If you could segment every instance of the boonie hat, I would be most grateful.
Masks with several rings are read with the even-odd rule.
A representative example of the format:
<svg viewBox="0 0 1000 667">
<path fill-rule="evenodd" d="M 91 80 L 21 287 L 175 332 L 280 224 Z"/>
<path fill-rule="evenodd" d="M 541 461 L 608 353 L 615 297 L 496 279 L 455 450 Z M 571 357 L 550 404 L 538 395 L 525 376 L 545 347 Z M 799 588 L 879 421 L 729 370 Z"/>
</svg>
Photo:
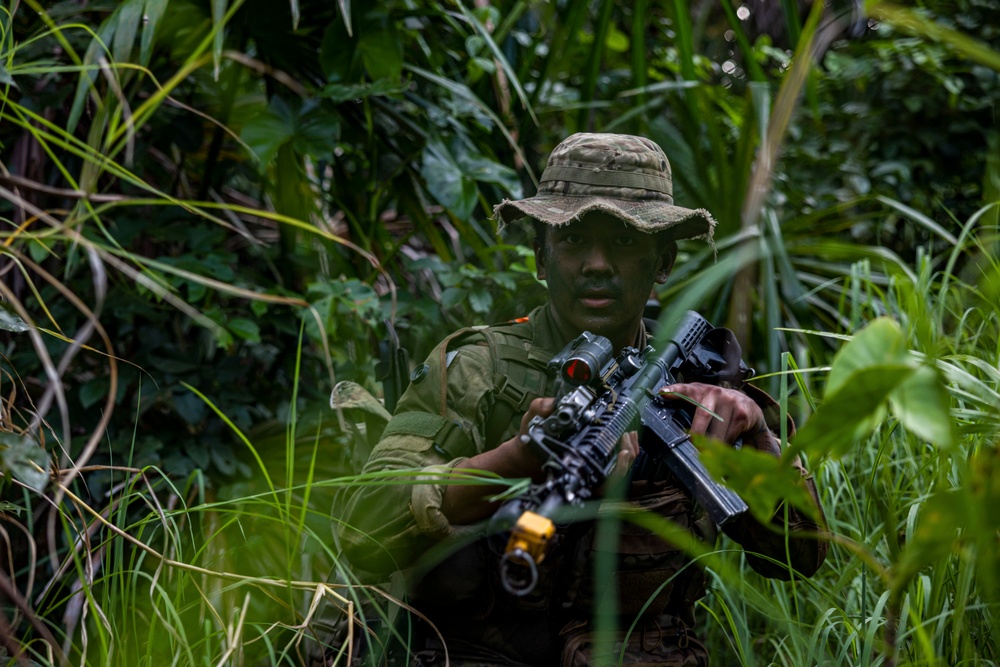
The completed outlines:
<svg viewBox="0 0 1000 667">
<path fill-rule="evenodd" d="M 595 210 L 607 212 L 641 231 L 650 233 L 668 230 L 670 239 L 704 238 L 710 242 L 716 222 L 707 210 L 682 208 L 673 204 L 671 168 L 666 154 L 655 142 L 640 136 L 605 133 L 576 133 L 563 140 L 551 153 L 535 196 L 521 200 L 504 200 L 493 209 L 500 233 L 508 224 L 528 216 L 550 225 L 566 225 Z"/>
</svg>

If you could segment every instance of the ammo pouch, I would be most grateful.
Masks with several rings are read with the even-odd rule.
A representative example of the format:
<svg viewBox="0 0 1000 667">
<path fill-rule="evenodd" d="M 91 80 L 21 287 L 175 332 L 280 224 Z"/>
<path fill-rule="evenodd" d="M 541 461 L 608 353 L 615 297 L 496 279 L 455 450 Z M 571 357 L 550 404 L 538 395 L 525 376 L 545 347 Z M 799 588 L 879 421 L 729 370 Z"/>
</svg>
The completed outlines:
<svg viewBox="0 0 1000 667">
<path fill-rule="evenodd" d="M 565 642 L 562 653 L 561 667 L 589 667 L 595 664 L 627 665 L 631 667 L 708 667 L 708 655 L 705 645 L 691 634 L 685 623 L 676 617 L 665 614 L 639 624 L 629 632 L 628 628 L 617 630 L 610 645 L 610 654 L 597 654 L 595 644 L 595 633 L 589 623 L 570 623 L 559 633 Z"/>
<path fill-rule="evenodd" d="M 704 576 L 700 569 L 692 566 L 686 554 L 661 536 L 621 518 L 615 555 L 615 570 L 611 573 L 594 572 L 594 564 L 598 549 L 595 543 L 596 529 L 591 529 L 579 540 L 574 566 L 574 576 L 561 602 L 562 609 L 586 616 L 594 609 L 608 604 L 611 593 L 617 591 L 617 612 L 623 623 L 629 623 L 639 615 L 645 618 L 655 617 L 668 609 L 683 609 L 704 594 Z M 694 503 L 681 488 L 662 480 L 638 480 L 632 483 L 629 500 L 603 503 L 600 514 L 638 509 L 656 513 L 705 541 L 714 542 L 716 536 L 714 526 L 696 520 Z"/>
</svg>

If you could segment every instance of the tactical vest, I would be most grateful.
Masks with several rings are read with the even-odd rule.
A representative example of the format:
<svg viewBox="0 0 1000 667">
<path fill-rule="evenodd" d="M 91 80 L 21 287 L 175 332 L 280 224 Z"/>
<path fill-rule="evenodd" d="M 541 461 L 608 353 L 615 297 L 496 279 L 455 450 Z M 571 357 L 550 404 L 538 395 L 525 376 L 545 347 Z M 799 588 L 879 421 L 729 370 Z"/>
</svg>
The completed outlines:
<svg viewBox="0 0 1000 667">
<path fill-rule="evenodd" d="M 485 432 L 487 448 L 495 447 L 516 432 L 520 419 L 534 399 L 552 395 L 554 380 L 546 369 L 547 363 L 531 359 L 529 355 L 532 339 L 526 327 L 515 323 L 505 323 L 481 330 L 489 345 L 493 362 L 495 403 L 488 419 Z"/>
<path fill-rule="evenodd" d="M 593 524 L 562 527 L 542 568 L 539 588 L 526 598 L 514 599 L 504 591 L 496 575 L 499 553 L 490 553 L 497 548 L 479 550 L 486 573 L 489 602 L 484 606 L 492 613 L 517 610 L 546 610 L 588 618 L 594 606 L 609 604 L 608 595 L 614 595 L 620 613 L 629 616 L 658 614 L 667 609 L 683 610 L 704 594 L 701 571 L 684 571 L 690 563 L 686 555 L 669 542 L 629 523 L 621 522 L 614 573 L 600 581 L 594 580 L 593 563 L 597 556 Z M 471 334 L 481 335 L 489 347 L 492 363 L 494 403 L 485 427 L 486 450 L 491 449 L 518 433 L 521 418 L 533 399 L 552 395 L 555 381 L 546 368 L 548 362 L 531 356 L 533 339 L 531 327 L 513 322 L 462 330 L 449 337 L 449 342 Z M 683 491 L 669 479 L 633 481 L 628 502 L 666 517 L 703 540 L 714 541 L 715 531 Z M 449 436 L 448 455 L 472 455 L 471 441 L 459 443 L 454 432 Z M 622 509 L 607 502 L 605 510 Z M 646 320 L 647 331 L 655 323 Z M 684 585 L 675 585 L 675 580 L 682 580 Z"/>
</svg>

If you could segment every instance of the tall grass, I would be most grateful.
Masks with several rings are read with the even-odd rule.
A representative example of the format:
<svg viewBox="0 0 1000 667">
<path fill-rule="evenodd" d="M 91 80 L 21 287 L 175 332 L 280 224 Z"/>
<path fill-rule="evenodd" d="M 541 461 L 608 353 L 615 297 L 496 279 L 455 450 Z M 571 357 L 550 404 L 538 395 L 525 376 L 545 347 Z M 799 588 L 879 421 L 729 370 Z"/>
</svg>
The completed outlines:
<svg viewBox="0 0 1000 667">
<path fill-rule="evenodd" d="M 799 398 L 820 405 L 796 440 L 815 471 L 833 543 L 826 565 L 809 581 L 793 585 L 763 581 L 747 568 L 742 583 L 716 577 L 715 589 L 704 605 L 711 645 L 730 652 L 723 664 L 772 664 L 929 665 L 996 664 L 1000 638 L 997 546 L 1000 534 L 992 507 L 1000 499 L 995 479 L 1000 391 L 996 337 L 1000 332 L 1000 309 L 992 296 L 998 268 L 996 257 L 982 251 L 994 243 L 998 229 L 981 226 L 979 214 L 965 224 L 965 232 L 947 257 L 920 255 L 918 263 L 885 282 L 873 280 L 869 262 L 858 263 L 838 279 L 845 295 L 840 314 L 859 335 L 844 344 L 828 373 L 838 373 L 856 401 L 839 401 L 828 385 L 825 397 L 804 392 Z M 910 367 L 910 380 L 894 387 L 888 377 L 899 361 Z M 823 370 L 820 358 L 813 368 L 791 371 L 786 383 Z M 813 426 L 838 424 L 832 436 L 824 439 Z M 880 328 L 879 337 L 862 342 L 866 329 Z M 886 344 L 890 340 L 908 353 L 899 358 Z M 954 270 L 965 263 L 964 279 Z"/>
<path fill-rule="evenodd" d="M 992 296 L 998 277 L 997 257 L 978 255 L 989 267 L 975 285 L 927 260 L 887 285 L 872 282 L 864 265 L 842 276 L 846 295 L 842 315 L 871 312 L 891 319 L 907 364 L 933 371 L 928 379 L 896 395 L 887 387 L 884 411 L 847 408 L 826 396 L 801 393 L 797 399 L 840 410 L 823 418 L 841 422 L 856 438 L 815 450 L 808 439 L 800 445 L 816 476 L 833 546 L 825 566 L 810 580 L 784 584 L 755 575 L 726 540 L 707 561 L 713 574 L 709 596 L 699 605 L 702 628 L 717 664 L 768 665 L 995 664 L 998 658 L 998 523 L 993 508 L 1000 498 L 996 441 L 1000 412 L 1000 375 L 996 348 L 1000 313 Z M 59 560 L 75 576 L 56 579 L 21 611 L 53 637 L 54 645 L 36 639 L 23 647 L 39 663 L 103 664 L 300 664 L 317 637 L 354 611 L 359 634 L 379 609 L 398 609 L 398 603 L 356 583 L 337 552 L 330 522 L 336 491 L 350 484 L 391 482 L 353 477 L 317 479 L 317 461 L 330 453 L 330 440 L 301 433 L 317 426 L 291 424 L 283 449 L 264 439 L 244 441 L 258 459 L 257 485 L 232 500 L 216 500 L 198 475 L 180 484 L 152 469 L 116 468 L 106 499 L 98 504 L 55 480 L 65 499 L 57 509 L 60 528 L 77 547 Z M 834 358 L 830 374 L 847 367 L 844 383 L 870 382 L 869 372 L 884 373 L 890 360 L 853 345 L 864 337 L 838 336 L 845 356 Z M 920 401 L 915 404 L 929 412 L 915 419 L 906 398 L 936 387 L 945 391 L 948 427 L 932 422 L 940 417 Z M 965 236 L 952 257 L 973 253 L 992 244 L 997 230 L 979 230 Z M 784 380 L 795 395 L 799 375 L 825 373 L 820 364 L 799 370 L 791 365 Z M 22 521 L 28 528 L 42 517 L 28 513 L 19 522 L 8 514 L 7 531 Z M 929 442 L 920 429 L 949 434 L 950 441 Z M 860 314 L 853 321 L 861 334 L 871 319 Z M 941 308 L 940 318 L 926 319 L 927 306 Z"/>
<path fill-rule="evenodd" d="M 0 324 L 6 332 L 0 380 L 0 651 L 38 664 L 139 665 L 301 664 L 326 642 L 346 665 L 348 648 L 329 641 L 350 632 L 378 647 L 394 629 L 405 643 L 407 610 L 395 591 L 363 586 L 337 549 L 338 495 L 355 484 L 419 483 L 418 478 L 345 475 L 344 459 L 368 445 L 355 413 L 325 407 L 338 368 L 359 372 L 370 330 L 395 309 L 395 283 L 423 281 L 459 302 L 487 304 L 481 281 L 510 298 L 514 276 L 491 271 L 500 256 L 483 213 L 494 198 L 516 191 L 516 178 L 482 156 L 509 156 L 532 180 L 532 150 L 569 129 L 647 129 L 672 155 L 686 203 L 715 209 L 723 225 L 716 249 L 692 251 L 661 296 L 677 308 L 687 296 L 717 322 L 755 302 L 714 300 L 737 270 L 763 286 L 757 340 L 765 340 L 770 387 L 805 429 L 795 443 L 816 475 L 833 547 L 826 565 L 811 580 L 780 584 L 758 578 L 728 541 L 700 557 L 713 577 L 699 617 L 717 664 L 772 665 L 995 664 L 1000 660 L 997 437 L 1000 407 L 1000 265 L 994 204 L 950 234 L 945 224 L 889 200 L 881 204 L 941 241 L 911 262 L 878 247 L 858 247 L 842 238 L 857 218 L 846 208 L 783 220 L 781 209 L 761 200 L 799 97 L 814 95 L 808 66 L 785 81 L 772 104 L 764 70 L 749 61 L 751 84 L 739 98 L 700 80 L 707 62 L 697 53 L 698 31 L 681 3 L 633 3 L 633 51 L 609 79 L 620 89 L 608 99 L 601 48 L 615 42 L 614 3 L 605 1 L 590 26 L 585 3 L 551 3 L 540 9 L 552 48 L 515 59 L 503 46 L 531 5 L 515 1 L 506 17 L 433 6 L 426 14 L 494 72 L 484 78 L 456 66 L 456 53 L 438 53 L 418 35 L 419 57 L 405 63 L 415 87 L 322 88 L 226 46 L 224 31 L 244 3 L 214 2 L 208 19 L 194 10 L 197 3 L 128 2 L 107 16 L 61 15 L 37 2 L 11 3 L 0 24 L 3 129 L 29 167 L 34 154 L 50 171 L 0 173 L 4 208 Z M 194 451 L 195 471 L 154 456 L 138 422 L 168 402 L 160 389 L 185 358 L 139 372 L 118 344 L 128 327 L 106 330 L 113 289 L 150 309 L 177 312 L 167 323 L 202 364 L 243 342 L 262 343 L 252 317 L 277 319 L 289 345 L 288 400 L 254 428 L 218 405 L 227 385 L 173 383 L 174 407 L 215 416 L 235 450 Z M 331 120 L 303 106 L 292 124 L 305 133 L 278 146 L 238 130 L 255 111 L 269 128 L 290 109 L 262 102 L 262 91 L 274 86 L 298 96 L 350 100 L 356 152 L 329 167 L 307 151 L 330 142 L 307 128 Z M 147 255 L 129 224 L 152 231 L 162 211 L 226 231 L 197 237 L 214 250 L 239 249 L 238 272 L 219 268 L 216 255 Z M 216 140 L 181 157 L 154 154 L 150 168 L 135 147 L 158 128 L 185 133 L 178 110 L 193 113 Z M 642 49 L 646 9 L 677 30 L 676 79 L 649 83 L 645 75 L 660 66 Z M 884 18 L 948 43 L 986 67 L 996 67 L 995 56 L 982 45 L 918 20 L 913 12 L 886 6 Z M 44 88 L 54 80 L 73 91 L 55 114 L 21 102 L 19 84 Z M 412 248 L 455 262 L 444 276 L 396 264 Z M 432 160 L 459 183 L 458 193 L 421 184 L 429 173 L 412 165 Z M 210 175 L 229 150 L 249 166 L 216 190 Z M 803 25 L 789 17 L 802 56 L 816 47 L 818 14 Z M 344 290 L 318 297 L 299 283 L 308 271 Z M 26 377 L 7 359 L 30 348 L 38 361 L 38 377 Z M 12 26 L 29 11 L 39 17 L 40 31 L 17 43 Z M 375 30 L 341 1 L 335 18 L 356 31 Z M 596 47 L 576 71 L 577 36 L 585 23 Z M 176 411 L 168 430 L 190 429 L 191 449 L 210 446 Z M 872 401 L 854 403 L 829 387 L 854 384 Z M 166 77 L 151 64 L 155 46 L 170 48 Z M 434 121 L 422 126 L 405 115 L 410 107 L 432 108 Z M 124 411 L 135 424 L 135 436 L 108 427 Z M 726 13 L 738 43 L 748 45 L 739 20 Z M 174 27 L 171 44 L 157 44 L 157 28 Z M 211 479 L 204 469 L 247 471 Z M 255 157 L 274 149 L 275 162 L 259 166 Z M 300 263 L 301 246 L 323 250 Z M 400 308 L 441 310 L 412 300 Z M 319 393 L 323 410 L 301 397 Z M 810 423 L 837 426 L 818 435 Z M 380 143 L 389 126 L 397 143 Z M 568 84 L 579 97 L 560 99 Z M 124 385 L 140 387 L 122 401 Z M 262 249 L 285 241 L 276 255 Z"/>
</svg>

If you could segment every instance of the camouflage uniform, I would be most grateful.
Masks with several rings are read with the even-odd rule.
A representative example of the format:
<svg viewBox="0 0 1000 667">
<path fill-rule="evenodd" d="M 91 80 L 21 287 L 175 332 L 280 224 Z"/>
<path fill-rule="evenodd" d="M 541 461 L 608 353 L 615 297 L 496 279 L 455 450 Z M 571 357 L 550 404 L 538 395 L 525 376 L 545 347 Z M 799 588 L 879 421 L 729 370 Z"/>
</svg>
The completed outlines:
<svg viewBox="0 0 1000 667">
<path fill-rule="evenodd" d="M 341 536 L 350 562 L 379 578 L 399 568 L 409 573 L 411 602 L 445 635 L 452 665 L 556 664 L 581 665 L 589 664 L 591 611 L 608 591 L 593 582 L 594 530 L 589 522 L 562 530 L 540 569 L 540 585 L 528 596 L 520 598 L 507 594 L 498 581 L 498 556 L 478 527 L 451 526 L 440 510 L 444 483 L 364 485 L 353 492 Z M 531 398 L 551 395 L 554 381 L 545 372 L 545 363 L 567 343 L 559 338 L 548 306 L 542 306 L 523 322 L 460 332 L 435 348 L 404 395 L 364 471 L 423 469 L 431 477 L 514 436 Z M 618 545 L 618 564 L 613 578 L 622 627 L 628 627 L 645 605 L 641 621 L 628 640 L 626 664 L 706 665 L 706 651 L 690 630 L 694 602 L 704 594 L 704 575 L 673 544 L 623 521 Z M 632 481 L 629 501 L 665 516 L 710 545 L 716 540 L 715 527 L 669 476 Z M 736 532 L 744 547 L 784 562 L 785 540 L 748 519 Z M 792 538 L 792 566 L 808 576 L 822 563 L 826 545 L 814 540 Z M 776 405 L 762 392 L 747 387 L 747 393 L 763 407 L 772 429 L 778 429 Z M 416 664 L 443 664 L 443 652 L 433 639 Z M 750 556 L 750 564 L 767 576 L 788 576 L 784 570 Z M 817 530 L 812 521 L 792 511 L 791 530 Z M 441 544 L 463 545 L 445 555 L 431 548 Z M 492 426 L 498 411 L 506 415 L 503 427 Z M 426 564 L 420 558 L 431 549 L 433 555 Z"/>
<path fill-rule="evenodd" d="M 444 637 L 452 665 L 588 665 L 594 660 L 590 620 L 594 609 L 616 601 L 621 628 L 627 628 L 638 618 L 633 633 L 617 637 L 616 655 L 624 651 L 626 665 L 704 666 L 708 652 L 690 632 L 694 602 L 704 594 L 704 576 L 685 554 L 660 537 L 622 521 L 616 547 L 614 575 L 596 582 L 592 572 L 596 551 L 593 521 L 560 528 L 540 568 L 538 586 L 526 597 L 514 597 L 505 591 L 498 579 L 498 549 L 486 538 L 483 526 L 452 526 L 441 509 L 445 489 L 440 476 L 469 458 L 491 450 L 515 435 L 532 398 L 552 396 L 554 380 L 546 374 L 546 363 L 569 342 L 557 330 L 555 315 L 564 304 L 540 306 L 523 322 L 460 331 L 442 342 L 418 369 L 366 465 L 364 471 L 423 470 L 424 484 L 402 476 L 399 484 L 369 484 L 353 489 L 340 530 L 343 547 L 353 565 L 380 579 L 399 569 L 407 574 L 411 602 Z M 665 239 L 703 238 L 710 242 L 715 223 L 708 211 L 674 206 L 670 164 L 661 148 L 649 139 L 627 135 L 576 133 L 559 144 L 550 157 L 536 196 L 518 201 L 504 201 L 494 209 L 500 230 L 524 216 L 554 227 L 571 224 L 593 211 L 609 214 L 642 232 L 663 234 Z M 717 538 L 715 527 L 668 474 L 657 472 L 632 480 L 627 501 L 667 518 L 711 547 Z M 786 538 L 745 518 L 731 534 L 745 548 L 750 565 L 766 576 L 788 577 L 788 571 L 754 552 L 785 562 Z M 787 542 L 792 567 L 808 577 L 824 561 L 826 544 L 792 535 Z M 738 387 L 762 408 L 769 427 L 777 431 L 780 419 L 775 401 L 754 387 Z M 434 633 L 427 633 L 416 664 L 444 664 L 444 651 Z M 816 531 L 818 525 L 795 511 L 789 512 L 790 531 Z M 646 330 L 641 326 L 635 346 L 645 345 Z M 815 498 L 813 483 L 804 481 Z"/>
</svg>

